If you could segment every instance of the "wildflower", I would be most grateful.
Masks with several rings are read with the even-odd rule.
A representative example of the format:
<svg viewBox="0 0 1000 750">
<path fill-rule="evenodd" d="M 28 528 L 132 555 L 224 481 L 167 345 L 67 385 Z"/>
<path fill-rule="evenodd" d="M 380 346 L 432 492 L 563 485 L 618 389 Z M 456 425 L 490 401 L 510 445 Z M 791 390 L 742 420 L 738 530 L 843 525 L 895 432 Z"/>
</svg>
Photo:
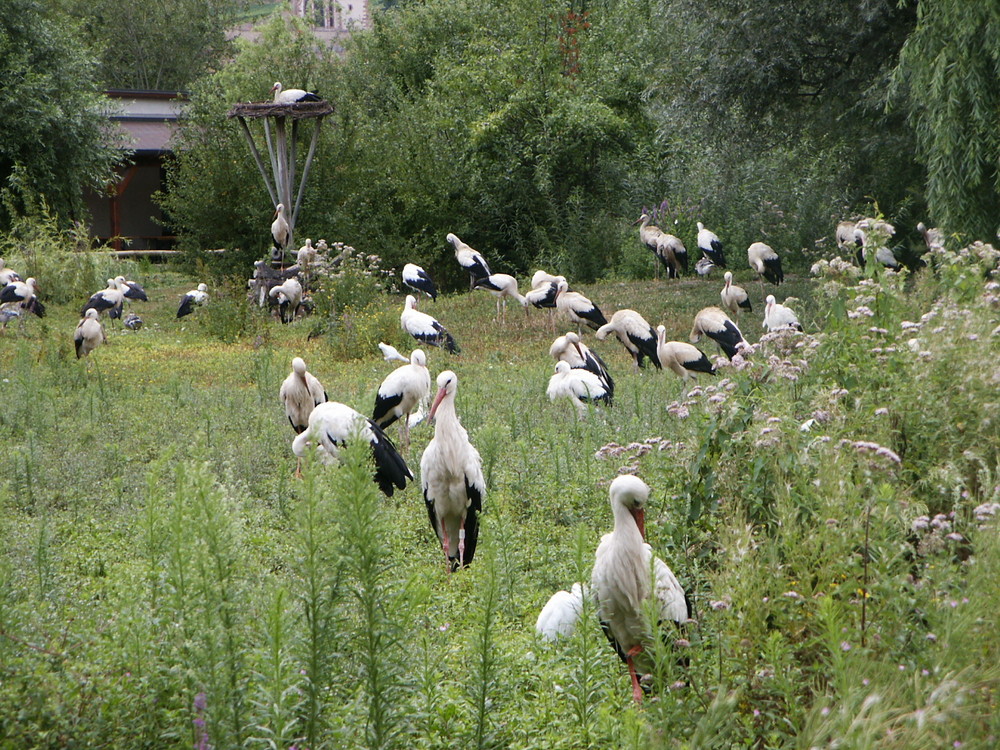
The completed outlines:
<svg viewBox="0 0 1000 750">
<path fill-rule="evenodd" d="M 864 678 L 862 681 L 862 685 L 864 686 L 868 686 L 870 684 L 870 680 L 868 678 Z"/>
<path fill-rule="evenodd" d="M 841 650 L 845 652 L 849 651 L 852 647 L 850 643 L 846 641 L 842 641 L 840 645 Z"/>
<path fill-rule="evenodd" d="M 686 648 L 690 646 L 689 640 L 682 638 L 674 640 L 674 645 L 679 648 Z"/>
<path fill-rule="evenodd" d="M 875 410 L 874 414 L 877 416 L 881 416 L 888 415 L 889 411 L 888 408 L 880 407 Z"/>
<path fill-rule="evenodd" d="M 791 590 L 784 593 L 783 596 L 790 599 L 795 599 L 799 600 L 803 599 L 802 595 L 795 591 Z"/>
<path fill-rule="evenodd" d="M 830 711 L 829 707 L 824 706 L 821 710 L 821 715 L 825 717 L 825 716 L 829 715 Z"/>
<path fill-rule="evenodd" d="M 717 611 L 722 610 L 728 610 L 731 605 L 731 601 L 728 595 L 726 595 L 720 600 L 710 600 L 709 603 L 710 608 Z"/>
</svg>

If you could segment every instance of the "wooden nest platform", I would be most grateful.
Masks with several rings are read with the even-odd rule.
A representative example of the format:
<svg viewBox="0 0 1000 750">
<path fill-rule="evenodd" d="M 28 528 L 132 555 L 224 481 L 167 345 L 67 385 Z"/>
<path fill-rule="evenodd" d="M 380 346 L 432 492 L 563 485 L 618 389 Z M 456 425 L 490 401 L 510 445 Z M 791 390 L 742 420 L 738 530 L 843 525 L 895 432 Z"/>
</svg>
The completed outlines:
<svg viewBox="0 0 1000 750">
<path fill-rule="evenodd" d="M 283 118 L 287 117 L 293 120 L 322 117 L 333 113 L 334 109 L 332 105 L 325 100 L 314 102 L 299 102 L 287 104 L 276 104 L 272 102 L 254 102 L 235 104 L 227 115 L 228 118 L 265 118 L 272 117 Z"/>
</svg>

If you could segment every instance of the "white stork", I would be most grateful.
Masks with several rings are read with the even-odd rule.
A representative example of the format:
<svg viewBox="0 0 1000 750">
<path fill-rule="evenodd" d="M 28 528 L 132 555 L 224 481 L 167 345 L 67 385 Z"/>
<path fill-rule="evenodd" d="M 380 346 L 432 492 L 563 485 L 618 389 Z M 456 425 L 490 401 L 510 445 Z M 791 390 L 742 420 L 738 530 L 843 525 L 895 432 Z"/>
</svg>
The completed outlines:
<svg viewBox="0 0 1000 750">
<path fill-rule="evenodd" d="M 143 287 L 136 282 L 128 280 L 123 276 L 119 275 L 115 280 L 118 284 L 118 288 L 122 291 L 125 299 L 130 300 L 148 301 L 148 297 Z"/>
<path fill-rule="evenodd" d="M 326 391 L 318 379 L 307 371 L 306 364 L 302 358 L 296 356 L 292 361 L 292 371 L 282 383 L 279 392 L 279 396 L 290 424 L 297 435 L 302 433 L 308 428 L 310 415 L 315 407 L 328 401 Z M 301 476 L 301 457 L 298 457 L 295 476 Z"/>
<path fill-rule="evenodd" d="M 610 403 L 614 393 L 614 381 L 601 357 L 586 346 L 581 340 L 577 333 L 571 331 L 555 339 L 550 347 L 549 354 L 554 360 L 567 362 L 571 368 L 587 370 L 600 378 L 608 394 Z"/>
<path fill-rule="evenodd" d="M 754 242 L 748 248 L 748 262 L 752 269 L 758 274 L 758 278 L 763 278 L 775 285 L 781 284 L 784 277 L 780 257 L 770 246 L 762 242 Z"/>
<path fill-rule="evenodd" d="M 400 361 L 405 363 L 409 363 L 410 359 L 403 355 L 393 346 L 379 341 L 378 346 L 383 355 L 385 362 Z"/>
<path fill-rule="evenodd" d="M 431 524 L 441 543 L 450 571 L 468 565 L 473 559 L 478 539 L 478 515 L 481 511 L 485 487 L 480 455 L 472 444 L 456 413 L 455 400 L 458 379 L 454 372 L 447 370 L 439 374 L 437 380 L 438 390 L 429 415 L 432 420 L 436 417 L 435 434 L 422 455 L 420 465 L 424 498 Z"/>
<path fill-rule="evenodd" d="M 302 458 L 310 446 L 315 446 L 319 459 L 324 463 L 333 463 L 337 459 L 338 449 L 356 435 L 370 444 L 375 465 L 374 480 L 384 494 L 390 498 L 396 489 L 405 489 L 407 479 L 413 479 L 413 475 L 391 441 L 379 426 L 350 407 L 338 402 L 328 401 L 315 406 L 309 417 L 308 428 L 293 439 L 292 450 L 297 457 Z"/>
<path fill-rule="evenodd" d="M 741 308 L 748 312 L 752 312 L 752 306 L 747 293 L 742 287 L 732 284 L 732 272 L 726 271 L 724 275 L 725 284 L 720 293 L 722 307 L 736 316 Z"/>
<path fill-rule="evenodd" d="M 322 101 L 316 93 L 294 88 L 285 90 L 280 82 L 275 82 L 270 90 L 273 95 L 273 102 L 276 104 L 289 104 L 301 102 L 311 102 Z"/>
<path fill-rule="evenodd" d="M 85 314 L 88 309 L 96 309 L 98 313 L 107 311 L 109 316 L 112 320 L 120 318 L 122 314 L 125 292 L 123 286 L 124 276 L 113 279 L 108 279 L 106 288 L 92 295 L 81 310 L 81 315 Z"/>
<path fill-rule="evenodd" d="M 766 299 L 766 304 L 763 322 L 763 327 L 770 332 L 787 328 L 790 328 L 801 332 L 803 330 L 794 311 L 790 308 L 784 305 L 777 303 L 774 295 L 768 295 Z"/>
<path fill-rule="evenodd" d="M 695 270 L 698 275 L 705 277 L 709 276 L 716 266 L 709 258 L 703 256 L 695 263 Z"/>
<path fill-rule="evenodd" d="M 501 318 L 501 303 L 503 312 L 503 322 L 505 322 L 507 299 L 511 298 L 517 301 L 524 309 L 526 316 L 528 312 L 528 299 L 519 293 L 516 278 L 507 274 L 491 274 L 485 278 L 477 280 L 474 287 L 489 291 L 497 300 L 497 319 Z"/>
<path fill-rule="evenodd" d="M 24 281 L 16 280 L 4 286 L 0 292 L 0 303 L 17 303 L 19 307 L 33 313 L 40 318 L 45 316 L 46 312 L 44 305 L 37 298 L 38 286 L 36 281 L 32 276 Z"/>
<path fill-rule="evenodd" d="M 715 368 L 704 353 L 690 343 L 675 341 L 666 341 L 666 327 L 660 324 L 657 328 L 657 352 L 662 366 L 669 369 L 682 379 L 682 390 L 686 392 L 688 379 L 694 379 L 697 373 L 715 374 Z"/>
<path fill-rule="evenodd" d="M 883 220 L 864 218 L 855 225 L 855 234 L 856 242 L 859 246 L 857 257 L 859 265 L 865 265 L 868 253 L 874 251 L 875 260 L 883 266 L 895 271 L 899 271 L 900 265 L 892 250 L 887 243 L 895 233 L 895 229 L 893 225 Z"/>
<path fill-rule="evenodd" d="M 313 246 L 311 238 L 307 238 L 304 245 L 299 248 L 296 254 L 296 263 L 305 271 L 318 260 L 318 250 Z"/>
<path fill-rule="evenodd" d="M 74 342 L 77 359 L 87 356 L 102 343 L 106 343 L 107 339 L 103 326 L 100 322 L 98 310 L 89 308 L 84 311 L 84 316 L 79 322 L 74 333 Z"/>
<path fill-rule="evenodd" d="M 846 220 L 838 223 L 835 230 L 835 238 L 838 248 L 844 250 L 856 249 L 858 239 L 855 234 L 855 230 L 856 226 L 855 222 Z"/>
<path fill-rule="evenodd" d="M 290 226 L 285 215 L 285 207 L 283 203 L 278 203 L 276 207 L 271 225 L 271 231 L 274 249 L 272 253 L 272 258 L 275 258 L 283 264 L 284 260 L 284 251 L 291 238 L 291 233 Z"/>
<path fill-rule="evenodd" d="M 582 331 L 582 326 L 585 325 L 596 331 L 608 322 L 601 310 L 587 297 L 577 292 L 569 291 L 568 284 L 564 278 L 557 282 L 557 293 L 555 301 L 556 309 L 563 313 L 570 321 L 578 326 L 578 332 Z"/>
<path fill-rule="evenodd" d="M 206 284 L 200 283 L 197 288 L 186 293 L 182 298 L 176 316 L 179 319 L 193 312 L 195 308 L 203 305 L 208 301 L 208 296 L 207 292 L 208 288 Z"/>
<path fill-rule="evenodd" d="M 380 427 L 385 428 L 401 418 L 400 429 L 404 447 L 409 445 L 409 430 L 410 414 L 429 397 L 431 381 L 425 353 L 419 347 L 411 353 L 410 362 L 394 370 L 385 378 L 377 391 L 372 418 Z"/>
<path fill-rule="evenodd" d="M 928 249 L 931 250 L 943 248 L 945 239 L 944 234 L 939 228 L 929 228 L 922 222 L 917 223 L 917 230 L 921 235 Z M 3 277 L 0 277 L 1 282 Z"/>
<path fill-rule="evenodd" d="M 575 368 L 571 368 L 567 362 L 561 360 L 555 364 L 555 372 L 550 378 L 547 388 L 546 393 L 550 401 L 554 402 L 561 399 L 569 399 L 577 409 L 577 414 L 580 418 L 585 415 L 587 410 L 586 403 L 591 402 L 595 403 L 602 402 L 610 406 L 612 402 L 612 396 L 607 390 L 601 378 L 588 370 Z"/>
<path fill-rule="evenodd" d="M 407 295 L 400 318 L 402 330 L 414 338 L 423 343 L 445 348 L 450 354 L 458 354 L 460 350 L 452 335 L 433 317 L 416 309 L 416 299 L 411 295 Z"/>
<path fill-rule="evenodd" d="M 680 268 L 687 272 L 688 266 L 688 256 L 686 247 L 680 239 L 672 234 L 662 232 L 657 241 L 657 255 L 667 268 L 669 278 L 678 278 Z"/>
<path fill-rule="evenodd" d="M 697 222 L 698 233 L 697 238 L 697 244 L 704 257 L 707 257 L 713 264 L 726 269 L 726 262 L 724 256 L 722 244 L 717 235 L 710 230 L 706 229 L 702 222 Z"/>
<path fill-rule="evenodd" d="M 456 258 L 459 263 L 470 275 L 470 292 L 474 287 L 477 280 L 490 276 L 491 272 L 485 258 L 479 253 L 452 233 L 448 233 L 445 239 L 453 245 Z"/>
<path fill-rule="evenodd" d="M 20 275 L 12 269 L 6 267 L 4 258 L 0 258 L 0 288 L 1 288 L 15 281 L 20 280 Z"/>
<path fill-rule="evenodd" d="M 402 279 L 403 283 L 418 292 L 422 292 L 436 301 L 437 291 L 434 282 L 423 268 L 413 263 L 408 263 L 404 265 L 402 272 Z"/>
<path fill-rule="evenodd" d="M 662 234 L 662 230 L 658 226 L 649 224 L 652 219 L 650 213 L 644 209 L 639 218 L 635 223 L 639 223 L 639 237 L 644 246 L 653 253 L 655 259 L 663 263 L 670 275 L 670 268 L 666 263 L 664 259 L 659 252 L 659 239 Z M 658 280 L 659 265 L 654 263 L 655 272 L 655 276 Z"/>
<path fill-rule="evenodd" d="M 656 350 L 656 333 L 650 324 L 636 311 L 629 309 L 623 309 L 614 313 L 610 322 L 600 327 L 596 333 L 596 339 L 603 340 L 613 332 L 633 358 L 636 370 L 644 366 L 644 358 L 648 358 L 658 370 L 662 368 Z"/>
<path fill-rule="evenodd" d="M 716 341 L 719 346 L 730 360 L 739 350 L 739 345 L 745 341 L 740 331 L 734 322 L 720 308 L 712 306 L 704 308 L 697 313 L 694 321 L 690 338 L 691 343 L 697 343 L 703 334 Z"/>
<path fill-rule="evenodd" d="M 596 552 L 590 588 L 597 601 L 597 611 L 603 630 L 618 654 L 628 666 L 635 701 L 641 704 L 643 692 L 640 683 L 639 673 L 650 673 L 653 668 L 651 661 L 643 656 L 645 645 L 652 641 L 658 623 L 669 619 L 683 625 L 689 618 L 689 607 L 685 593 L 672 571 L 661 559 L 654 557 L 650 546 L 645 543 L 644 510 L 650 491 L 645 482 L 633 475 L 620 475 L 612 482 L 609 489 L 610 501 L 615 524 L 612 532 L 603 536 Z M 658 622 L 649 622 L 642 602 L 654 598 Z"/>
<path fill-rule="evenodd" d="M 562 590 L 555 593 L 548 601 L 540 613 L 536 621 L 536 632 L 545 639 L 552 641 L 572 635 L 576 625 L 582 614 L 584 598 L 590 593 L 581 583 L 574 583 L 570 591 Z"/>
<path fill-rule="evenodd" d="M 282 284 L 272 287 L 268 293 L 269 297 L 277 302 L 278 306 L 280 319 L 283 324 L 293 321 L 301 303 L 303 291 L 302 286 L 297 278 L 292 277 L 285 280 Z"/>
</svg>

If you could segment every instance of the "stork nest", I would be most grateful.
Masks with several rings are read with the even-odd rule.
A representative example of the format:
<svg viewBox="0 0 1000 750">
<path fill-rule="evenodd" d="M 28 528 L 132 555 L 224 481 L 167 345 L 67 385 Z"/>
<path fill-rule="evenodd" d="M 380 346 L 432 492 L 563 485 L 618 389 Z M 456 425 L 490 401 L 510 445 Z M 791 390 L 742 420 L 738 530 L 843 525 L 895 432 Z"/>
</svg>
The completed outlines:
<svg viewBox="0 0 1000 750">
<path fill-rule="evenodd" d="M 287 104 L 276 104 L 272 102 L 252 102 L 236 104 L 227 115 L 228 118 L 238 117 L 247 118 L 280 117 L 287 117 L 294 120 L 326 116 L 333 113 L 333 107 L 326 99 L 316 102 L 299 102 Z"/>
</svg>

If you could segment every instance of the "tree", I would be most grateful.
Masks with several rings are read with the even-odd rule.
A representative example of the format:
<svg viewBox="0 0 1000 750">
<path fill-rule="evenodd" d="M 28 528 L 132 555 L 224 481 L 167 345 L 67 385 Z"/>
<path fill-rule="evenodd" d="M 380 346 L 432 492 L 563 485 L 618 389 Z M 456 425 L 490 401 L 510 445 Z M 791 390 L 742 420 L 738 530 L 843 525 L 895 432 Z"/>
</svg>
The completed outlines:
<svg viewBox="0 0 1000 750">
<path fill-rule="evenodd" d="M 225 32 L 235 24 L 239 11 L 245 4 L 243 0 L 159 0 L 155 2 L 122 2 L 118 0 L 67 0 L 70 9 L 82 22 L 100 63 L 99 76 L 105 87 L 148 90 L 182 90 L 190 86 L 197 78 L 216 67 L 232 51 Z"/>
<path fill-rule="evenodd" d="M 78 36 L 77 29 L 33 0 L 0 0 L 0 80 L 5 81 L 0 91 L 0 183 L 4 199 L 0 204 L 0 230 L 9 228 L 14 215 L 22 213 L 40 196 L 61 220 L 79 218 L 83 210 L 82 194 L 85 186 L 101 187 L 112 178 L 112 169 L 122 153 L 110 131 L 105 102 L 93 80 L 94 63 Z"/>
<path fill-rule="evenodd" d="M 1000 66 L 1000 4 L 973 0 L 924 0 L 917 5 L 917 27 L 904 46 L 894 78 L 916 134 L 920 158 L 928 166 L 927 199 L 932 218 L 950 233 L 959 233 L 970 239 L 994 240 L 997 233 L 1000 214 L 1000 86 L 996 82 Z"/>
</svg>

